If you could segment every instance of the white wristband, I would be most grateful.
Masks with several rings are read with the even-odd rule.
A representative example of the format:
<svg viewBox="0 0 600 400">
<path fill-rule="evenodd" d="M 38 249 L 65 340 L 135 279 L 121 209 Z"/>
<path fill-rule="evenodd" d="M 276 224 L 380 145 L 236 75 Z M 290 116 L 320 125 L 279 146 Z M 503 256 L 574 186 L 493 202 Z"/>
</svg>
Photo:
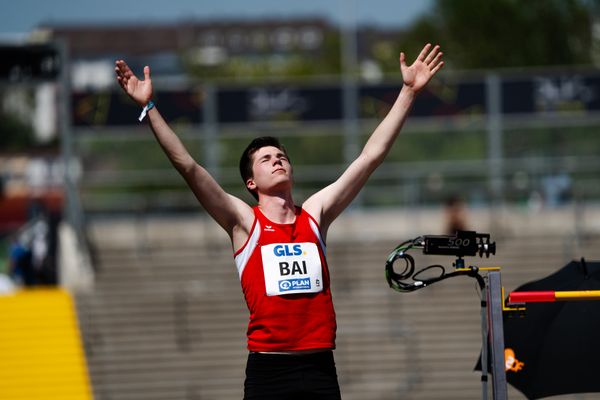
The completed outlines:
<svg viewBox="0 0 600 400">
<path fill-rule="evenodd" d="M 155 106 L 154 102 L 151 100 L 150 100 L 143 109 L 138 119 L 139 119 L 140 122 L 144 119 L 150 109 L 151 110 Z"/>
</svg>

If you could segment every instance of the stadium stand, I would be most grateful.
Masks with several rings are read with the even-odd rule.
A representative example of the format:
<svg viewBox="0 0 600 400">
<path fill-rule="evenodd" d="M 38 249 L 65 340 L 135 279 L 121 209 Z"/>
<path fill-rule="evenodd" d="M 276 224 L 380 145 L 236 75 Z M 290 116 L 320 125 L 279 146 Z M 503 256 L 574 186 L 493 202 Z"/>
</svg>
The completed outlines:
<svg viewBox="0 0 600 400">
<path fill-rule="evenodd" d="M 96 400 L 124 399 L 241 399 L 246 356 L 245 339 L 247 313 L 227 239 L 212 222 L 201 219 L 176 220 L 149 219 L 142 221 L 125 220 L 115 224 L 97 224 L 92 227 L 92 238 L 98 250 L 97 280 L 94 292 L 78 295 L 77 300 Z M 481 348 L 481 338 L 479 298 L 475 281 L 466 277 L 456 278 L 413 293 L 400 294 L 388 289 L 383 272 L 386 257 L 399 241 L 416 236 L 410 228 L 398 227 L 400 237 L 381 237 L 367 231 L 358 234 L 342 221 L 340 229 L 331 233 L 328 249 L 338 323 L 336 359 L 343 398 L 347 400 L 380 399 L 464 399 L 481 397 L 480 378 L 474 367 Z M 489 259 L 468 259 L 476 266 L 502 266 L 503 284 L 508 291 L 527 281 L 540 278 L 558 269 L 573 257 L 600 258 L 598 238 L 591 236 L 575 251 L 564 232 L 543 231 L 534 236 L 523 230 L 500 234 L 497 255 Z M 451 266 L 452 258 L 416 256 L 417 265 L 425 266 L 435 262 Z M 521 394 L 510 388 L 509 398 L 523 398 Z M 421 221 L 422 230 L 434 226 Z"/>
</svg>

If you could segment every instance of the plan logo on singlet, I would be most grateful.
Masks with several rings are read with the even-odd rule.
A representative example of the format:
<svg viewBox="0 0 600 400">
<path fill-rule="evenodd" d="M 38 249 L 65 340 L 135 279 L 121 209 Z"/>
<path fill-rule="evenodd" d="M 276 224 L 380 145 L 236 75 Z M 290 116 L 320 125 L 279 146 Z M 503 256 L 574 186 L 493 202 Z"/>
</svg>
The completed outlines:
<svg viewBox="0 0 600 400">
<path fill-rule="evenodd" d="M 299 279 L 295 279 L 279 280 L 279 287 L 282 292 L 285 292 L 295 290 L 307 290 L 311 289 L 311 285 L 310 278 L 303 278 Z"/>
</svg>

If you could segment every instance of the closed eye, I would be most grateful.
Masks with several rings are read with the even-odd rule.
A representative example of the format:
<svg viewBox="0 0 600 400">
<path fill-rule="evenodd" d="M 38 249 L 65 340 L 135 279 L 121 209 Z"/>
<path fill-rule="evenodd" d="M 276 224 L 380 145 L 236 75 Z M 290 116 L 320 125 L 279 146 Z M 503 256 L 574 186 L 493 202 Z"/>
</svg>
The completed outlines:
<svg viewBox="0 0 600 400">
<path fill-rule="evenodd" d="M 262 156 L 258 161 L 260 163 L 268 162 L 271 157 L 271 156 L 267 154 L 267 155 Z"/>
</svg>

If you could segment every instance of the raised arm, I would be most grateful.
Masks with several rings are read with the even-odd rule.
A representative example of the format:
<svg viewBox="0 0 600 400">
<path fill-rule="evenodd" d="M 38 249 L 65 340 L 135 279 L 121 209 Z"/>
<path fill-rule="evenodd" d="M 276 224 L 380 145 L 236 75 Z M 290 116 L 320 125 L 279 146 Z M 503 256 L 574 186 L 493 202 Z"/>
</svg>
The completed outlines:
<svg viewBox="0 0 600 400">
<path fill-rule="evenodd" d="M 383 161 L 398 135 L 404 123 L 418 92 L 423 89 L 430 80 L 443 65 L 442 56 L 439 46 L 433 47 L 428 43 L 423 49 L 413 64 L 409 66 L 406 64 L 404 52 L 400 54 L 400 66 L 404 81 L 403 86 L 395 102 L 387 115 L 371 135 L 360 154 L 336 181 L 307 199 L 303 206 L 319 222 L 324 235 L 332 221 L 350 204 L 365 184 L 372 173 Z"/>
<path fill-rule="evenodd" d="M 182 176 L 198 200 L 215 221 L 225 229 L 231 237 L 236 248 L 243 244 L 253 221 L 253 213 L 250 207 L 243 201 L 225 192 L 222 188 L 207 171 L 194 160 L 181 141 L 161 116 L 157 108 L 153 107 L 149 110 L 147 115 L 150 126 L 158 142 L 173 165 Z M 152 98 L 153 90 L 149 66 L 144 67 L 144 80 L 138 79 L 124 60 L 117 60 L 115 68 L 117 80 L 122 89 L 141 107 L 145 107 Z"/>
</svg>

